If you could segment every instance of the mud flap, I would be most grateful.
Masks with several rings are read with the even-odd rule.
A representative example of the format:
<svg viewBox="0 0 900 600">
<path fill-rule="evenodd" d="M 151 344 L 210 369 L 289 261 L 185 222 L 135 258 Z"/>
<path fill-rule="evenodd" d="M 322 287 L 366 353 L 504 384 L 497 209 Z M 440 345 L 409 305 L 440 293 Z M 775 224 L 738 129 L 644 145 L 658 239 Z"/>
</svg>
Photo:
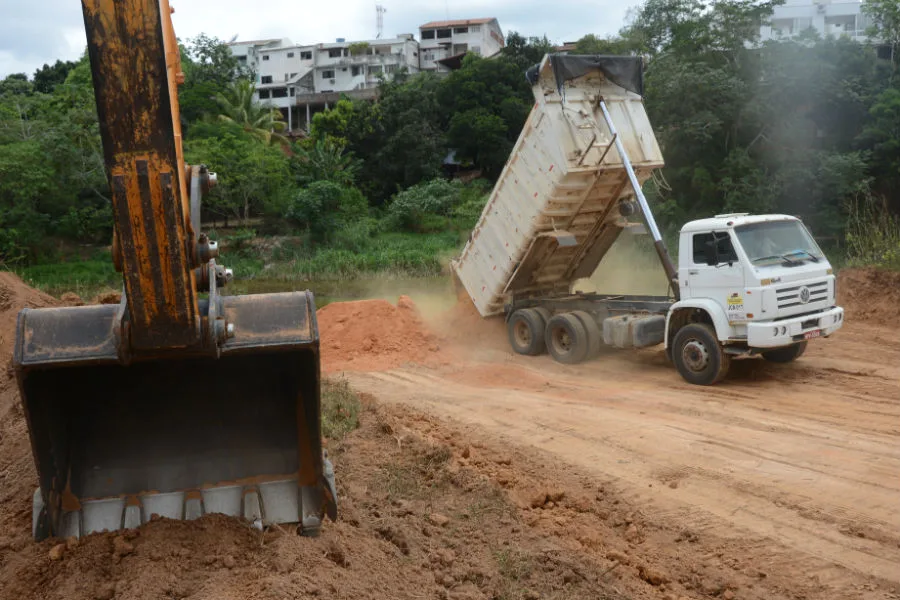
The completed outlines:
<svg viewBox="0 0 900 600">
<path fill-rule="evenodd" d="M 165 353 L 159 356 L 122 356 L 118 336 L 123 307 L 111 305 L 21 311 L 19 317 L 14 361 L 40 484 L 34 507 L 34 537 L 83 535 L 99 531 L 136 527 L 156 516 L 190 520 L 214 512 L 243 517 L 258 524 L 298 523 L 302 533 L 316 535 L 325 514 L 337 517 L 333 470 L 324 457 L 321 443 L 319 342 L 312 293 L 294 293 L 220 297 L 219 313 L 236 325 L 235 335 L 212 354 L 205 352 Z"/>
</svg>

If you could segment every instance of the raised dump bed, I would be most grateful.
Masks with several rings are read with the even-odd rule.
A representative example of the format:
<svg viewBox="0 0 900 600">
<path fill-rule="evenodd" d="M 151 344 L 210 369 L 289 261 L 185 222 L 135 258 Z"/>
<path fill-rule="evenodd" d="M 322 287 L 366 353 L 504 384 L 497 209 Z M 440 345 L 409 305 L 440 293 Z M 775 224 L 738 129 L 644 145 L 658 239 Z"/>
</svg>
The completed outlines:
<svg viewBox="0 0 900 600">
<path fill-rule="evenodd" d="M 512 296 L 519 298 L 568 292 L 573 281 L 590 276 L 621 232 L 630 225 L 624 217 L 638 211 L 625 163 L 601 105 L 602 101 L 640 185 L 665 163 L 642 101 L 642 66 L 640 57 L 548 55 L 528 72 L 536 102 L 509 159 L 466 246 L 452 267 L 482 316 L 503 313 L 505 302 Z"/>
</svg>

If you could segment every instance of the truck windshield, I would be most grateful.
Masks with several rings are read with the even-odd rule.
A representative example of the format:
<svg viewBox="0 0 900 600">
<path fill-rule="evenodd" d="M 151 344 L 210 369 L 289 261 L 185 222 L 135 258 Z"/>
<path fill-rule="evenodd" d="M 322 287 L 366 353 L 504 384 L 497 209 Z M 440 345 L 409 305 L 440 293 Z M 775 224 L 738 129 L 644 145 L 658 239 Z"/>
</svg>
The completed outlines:
<svg viewBox="0 0 900 600">
<path fill-rule="evenodd" d="M 760 266 L 799 263 L 806 261 L 817 262 L 823 258 L 823 253 L 801 222 L 791 220 L 762 222 L 735 227 L 735 232 L 751 263 Z"/>
</svg>

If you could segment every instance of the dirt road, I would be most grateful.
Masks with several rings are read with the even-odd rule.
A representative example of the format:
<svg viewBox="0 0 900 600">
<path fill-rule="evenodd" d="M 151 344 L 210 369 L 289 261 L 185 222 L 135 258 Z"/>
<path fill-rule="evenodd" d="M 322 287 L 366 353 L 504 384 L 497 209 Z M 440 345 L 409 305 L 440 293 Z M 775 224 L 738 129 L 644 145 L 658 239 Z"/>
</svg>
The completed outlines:
<svg viewBox="0 0 900 600">
<path fill-rule="evenodd" d="M 613 352 L 580 366 L 563 366 L 546 357 L 520 357 L 505 349 L 500 328 L 492 332 L 502 342 L 476 354 L 464 351 L 449 363 L 347 375 L 354 386 L 384 402 L 399 403 L 470 425 L 471 435 L 482 435 L 508 445 L 537 447 L 561 473 L 573 469 L 614 487 L 624 500 L 637 507 L 657 528 L 697 538 L 689 560 L 683 548 L 666 537 L 645 540 L 637 553 L 671 555 L 669 569 L 690 570 L 690 563 L 723 560 L 723 554 L 744 567 L 751 564 L 768 582 L 757 590 L 777 596 L 832 598 L 900 598 L 900 337 L 890 328 L 851 322 L 833 338 L 814 344 L 794 365 L 774 365 L 758 360 L 735 362 L 731 376 L 722 386 L 703 388 L 685 384 L 659 351 Z"/>
</svg>

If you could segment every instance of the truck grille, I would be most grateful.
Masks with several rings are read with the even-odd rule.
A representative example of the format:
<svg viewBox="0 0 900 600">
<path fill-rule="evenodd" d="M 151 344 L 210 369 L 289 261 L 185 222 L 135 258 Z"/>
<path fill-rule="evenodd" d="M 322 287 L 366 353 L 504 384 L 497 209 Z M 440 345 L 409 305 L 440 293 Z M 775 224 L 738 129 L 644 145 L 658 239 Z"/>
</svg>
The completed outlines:
<svg viewBox="0 0 900 600">
<path fill-rule="evenodd" d="M 826 300 L 828 296 L 828 281 L 818 282 L 781 288 L 777 290 L 777 300 L 779 309 L 795 307 Z"/>
</svg>

